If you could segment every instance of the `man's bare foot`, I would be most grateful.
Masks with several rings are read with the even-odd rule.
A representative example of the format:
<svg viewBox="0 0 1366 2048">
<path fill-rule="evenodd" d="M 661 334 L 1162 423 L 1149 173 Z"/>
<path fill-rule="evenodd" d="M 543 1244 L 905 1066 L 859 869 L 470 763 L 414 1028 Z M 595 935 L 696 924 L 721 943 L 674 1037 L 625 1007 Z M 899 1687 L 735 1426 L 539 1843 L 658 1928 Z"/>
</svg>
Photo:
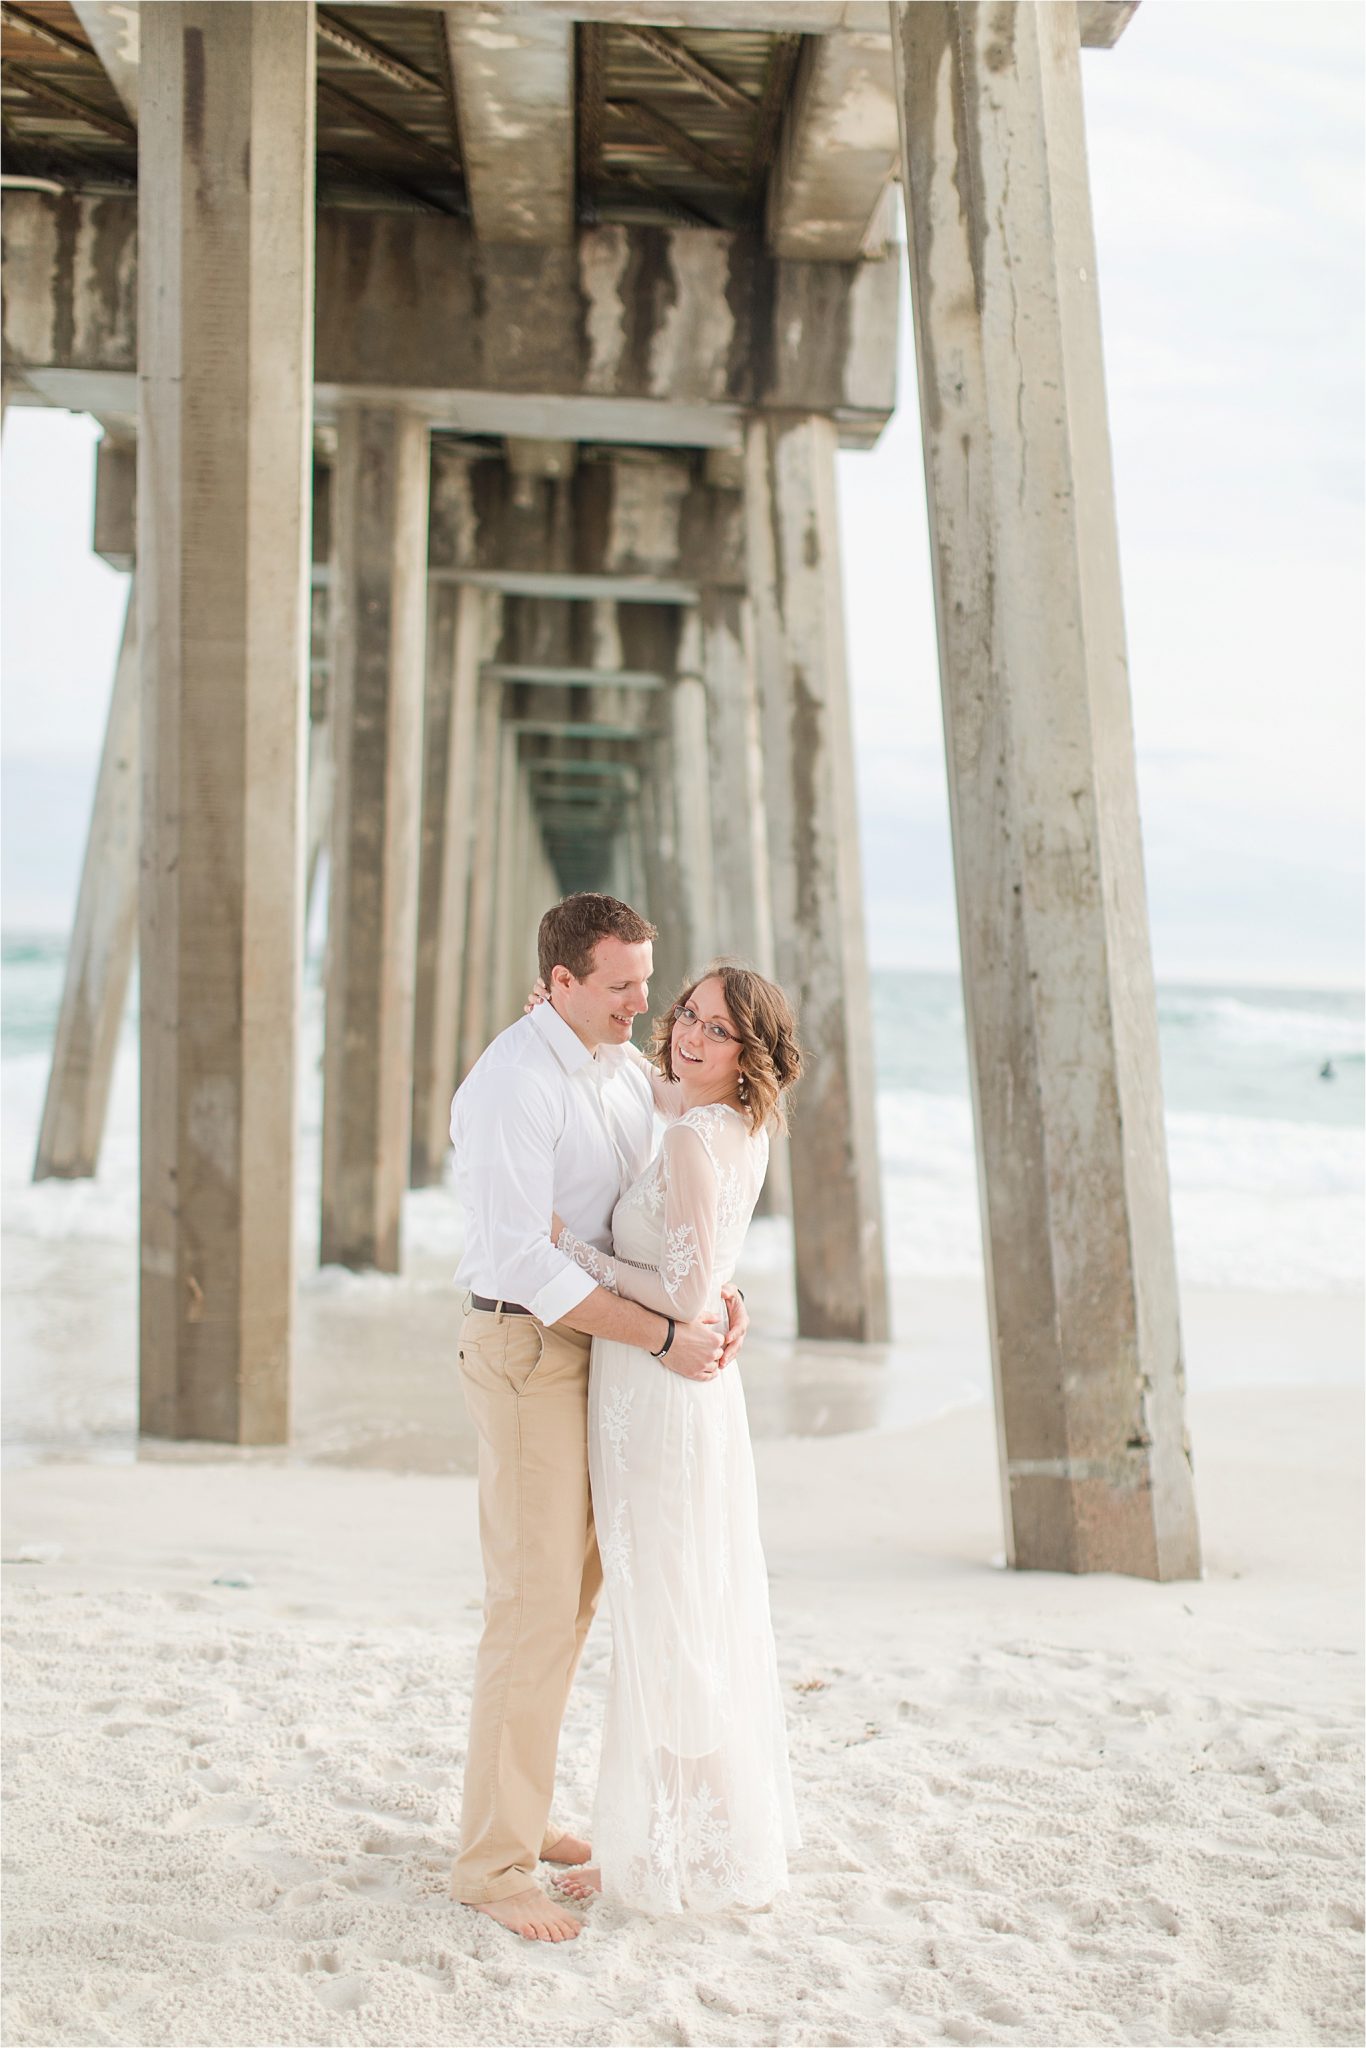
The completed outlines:
<svg viewBox="0 0 1366 2048">
<path fill-rule="evenodd" d="M 542 1852 L 542 1860 L 559 1865 L 573 1866 L 587 1864 L 591 1858 L 591 1847 L 588 1842 L 571 1834 L 567 1833 L 558 1837 L 552 1845 Z"/>
<path fill-rule="evenodd" d="M 571 1871 L 555 1880 L 557 1889 L 579 1900 L 586 1900 L 602 1891 L 601 1871 L 595 1866 Z"/>
<path fill-rule="evenodd" d="M 525 1939 L 558 1942 L 574 1938 L 581 1932 L 581 1923 L 561 1907 L 552 1902 L 538 1887 L 534 1887 L 496 1901 L 474 1905 L 472 1909 L 483 1913 Z"/>
</svg>

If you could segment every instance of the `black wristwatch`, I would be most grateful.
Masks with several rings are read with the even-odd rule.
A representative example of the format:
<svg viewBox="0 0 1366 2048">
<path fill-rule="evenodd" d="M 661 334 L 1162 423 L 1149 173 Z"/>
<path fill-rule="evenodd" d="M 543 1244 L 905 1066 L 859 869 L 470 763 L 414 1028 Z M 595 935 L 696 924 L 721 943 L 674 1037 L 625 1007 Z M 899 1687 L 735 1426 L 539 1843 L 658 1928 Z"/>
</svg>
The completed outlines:
<svg viewBox="0 0 1366 2048">
<path fill-rule="evenodd" d="M 669 1317 L 664 1318 L 668 1325 L 666 1338 L 661 1348 L 652 1354 L 657 1360 L 663 1360 L 670 1348 L 674 1339 L 676 1331 L 675 1319 Z"/>
</svg>

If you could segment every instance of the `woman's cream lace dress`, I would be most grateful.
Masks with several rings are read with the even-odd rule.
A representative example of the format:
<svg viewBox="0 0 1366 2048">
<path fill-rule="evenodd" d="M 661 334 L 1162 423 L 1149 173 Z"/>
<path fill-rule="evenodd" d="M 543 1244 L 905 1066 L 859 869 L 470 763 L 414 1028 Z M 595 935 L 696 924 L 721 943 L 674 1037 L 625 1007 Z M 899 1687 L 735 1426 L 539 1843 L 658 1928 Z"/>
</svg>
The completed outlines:
<svg viewBox="0 0 1366 2048">
<path fill-rule="evenodd" d="M 592 1348 L 588 1437 L 593 1502 L 613 1636 L 613 1659 L 592 1842 L 607 1898 L 652 1912 L 766 1904 L 787 1882 L 787 1854 L 798 1840 L 758 1518 L 753 1458 L 738 1364 L 708 1382 L 682 1379 L 644 1351 L 598 1338 Z M 615 1207 L 613 1259 L 565 1233 L 559 1243 L 601 1284 L 682 1321 L 721 1307 L 719 1289 L 731 1277 L 767 1167 L 768 1141 L 727 1105 L 691 1109 L 667 1127 L 659 1153 Z"/>
</svg>

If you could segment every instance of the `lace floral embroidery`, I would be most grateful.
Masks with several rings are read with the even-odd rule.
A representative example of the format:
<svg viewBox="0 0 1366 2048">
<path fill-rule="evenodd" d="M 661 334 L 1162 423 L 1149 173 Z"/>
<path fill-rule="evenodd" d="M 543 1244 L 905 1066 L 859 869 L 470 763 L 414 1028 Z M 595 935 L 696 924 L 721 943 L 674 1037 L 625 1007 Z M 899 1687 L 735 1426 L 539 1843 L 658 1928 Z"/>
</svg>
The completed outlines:
<svg viewBox="0 0 1366 2048">
<path fill-rule="evenodd" d="M 627 1507 L 625 1500 L 619 1500 L 614 1507 L 610 1529 L 605 1532 L 598 1530 L 599 1550 L 605 1581 L 627 1588 L 633 1588 L 631 1533 L 626 1524 Z"/>
<path fill-rule="evenodd" d="M 633 1388 L 617 1386 L 613 1388 L 601 1410 L 601 1424 L 603 1433 L 611 1447 L 617 1469 L 623 1473 L 627 1470 L 625 1451 L 630 1429 L 631 1409 L 635 1392 Z"/>
<path fill-rule="evenodd" d="M 559 1250 L 594 1279 L 596 1283 L 611 1292 L 617 1292 L 615 1268 L 611 1259 L 591 1245 L 579 1240 L 565 1227 L 560 1234 Z"/>
<path fill-rule="evenodd" d="M 665 1163 L 661 1154 L 650 1167 L 627 1191 L 621 1200 L 620 1207 L 637 1208 L 652 1216 L 658 1215 L 663 1207 L 665 1196 Z"/>
<path fill-rule="evenodd" d="M 729 1165 L 718 1171 L 718 1191 L 716 1225 L 718 1234 L 729 1231 L 740 1216 L 744 1198 L 739 1171 L 735 1166 Z"/>
<path fill-rule="evenodd" d="M 697 1132 L 714 1164 L 720 1170 L 716 1147 L 727 1118 L 737 1114 L 724 1104 L 706 1104 L 689 1111 L 678 1121 Z"/>
<path fill-rule="evenodd" d="M 670 1293 L 675 1294 L 698 1264 L 701 1256 L 696 1229 L 692 1223 L 686 1222 L 675 1227 L 667 1232 L 663 1252 L 663 1279 Z"/>
<path fill-rule="evenodd" d="M 703 1778 L 691 1793 L 681 1790 L 673 1796 L 662 1787 L 655 1797 L 649 1833 L 649 1857 L 654 1877 L 667 1892 L 679 1897 L 689 1890 L 727 1894 L 739 1889 L 740 1877 L 724 1799 Z"/>
</svg>

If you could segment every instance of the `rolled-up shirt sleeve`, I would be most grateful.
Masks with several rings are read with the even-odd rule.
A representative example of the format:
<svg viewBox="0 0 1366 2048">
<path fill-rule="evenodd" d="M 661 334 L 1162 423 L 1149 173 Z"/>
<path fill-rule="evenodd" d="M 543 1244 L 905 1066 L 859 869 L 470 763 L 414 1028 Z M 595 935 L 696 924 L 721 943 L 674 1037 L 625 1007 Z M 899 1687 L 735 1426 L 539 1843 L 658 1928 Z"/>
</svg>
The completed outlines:
<svg viewBox="0 0 1366 2048">
<path fill-rule="evenodd" d="M 498 1297 L 521 1304 L 546 1325 L 557 1321 L 595 1290 L 592 1278 L 557 1249 L 549 1237 L 554 1204 L 554 1149 L 559 1133 L 561 1111 L 538 1078 L 509 1070 L 499 1076 L 499 1085 L 471 1103 L 460 1134 L 459 1172 L 469 1187 L 477 1188 Z"/>
</svg>

